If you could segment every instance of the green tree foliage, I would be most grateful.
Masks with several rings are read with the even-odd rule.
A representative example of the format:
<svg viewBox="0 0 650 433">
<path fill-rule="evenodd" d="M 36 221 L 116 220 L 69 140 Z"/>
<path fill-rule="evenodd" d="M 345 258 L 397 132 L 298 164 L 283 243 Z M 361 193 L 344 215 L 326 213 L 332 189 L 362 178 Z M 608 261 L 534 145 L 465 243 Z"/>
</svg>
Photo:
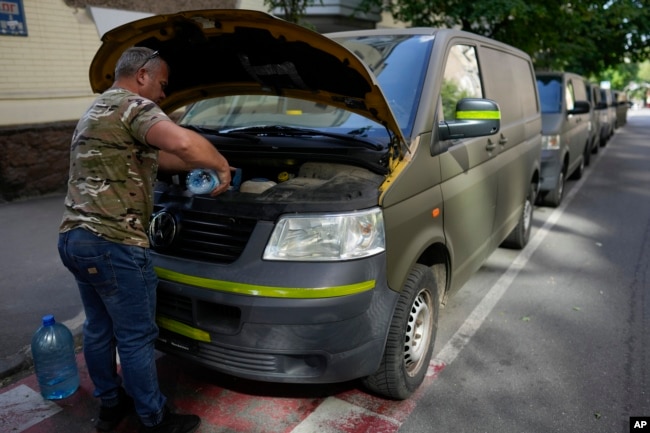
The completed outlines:
<svg viewBox="0 0 650 433">
<path fill-rule="evenodd" d="M 615 89 L 623 89 L 631 82 L 636 80 L 639 72 L 639 65 L 636 63 L 622 63 L 614 67 L 609 67 L 594 77 L 592 77 L 592 81 L 599 82 L 604 81 L 608 81 L 611 83 L 611 87 Z"/>
<path fill-rule="evenodd" d="M 650 83 L 650 60 L 646 60 L 639 64 L 638 79 L 643 82 L 648 83 Z"/>
<path fill-rule="evenodd" d="M 301 24 L 306 13 L 307 7 L 312 6 L 318 1 L 321 5 L 323 0 L 264 0 L 264 5 L 268 7 L 269 11 L 277 9 L 283 10 L 281 16 L 286 20 L 293 23 Z"/>
<path fill-rule="evenodd" d="M 375 7 L 380 7 L 387 11 L 397 20 L 409 23 L 413 27 L 421 26 L 458 28 L 499 40 L 519 48 L 530 55 L 538 69 L 570 70 L 585 75 L 589 75 L 621 63 L 626 59 L 636 62 L 647 58 L 650 53 L 650 8 L 647 0 L 575 0 L 571 2 L 556 0 L 474 0 L 363 0 L 361 8 L 365 10 Z"/>
<path fill-rule="evenodd" d="M 441 97 L 443 104 L 443 115 L 445 120 L 452 120 L 456 118 L 456 106 L 457 102 L 464 98 L 473 96 L 465 90 L 461 90 L 455 82 L 450 80 L 445 79 L 443 82 L 441 92 Z"/>
</svg>

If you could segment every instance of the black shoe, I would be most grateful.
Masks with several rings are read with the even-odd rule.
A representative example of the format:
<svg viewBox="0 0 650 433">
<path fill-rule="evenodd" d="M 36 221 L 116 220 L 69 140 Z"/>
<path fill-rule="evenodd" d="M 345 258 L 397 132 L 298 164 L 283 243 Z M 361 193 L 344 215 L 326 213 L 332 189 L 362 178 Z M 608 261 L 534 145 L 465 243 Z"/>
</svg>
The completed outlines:
<svg viewBox="0 0 650 433">
<path fill-rule="evenodd" d="M 162 421 L 158 424 L 154 426 L 146 426 L 142 425 L 140 432 L 143 433 L 192 433 L 199 427 L 201 420 L 198 416 L 190 414 L 177 414 L 170 412 L 167 408 L 165 410 Z"/>
<path fill-rule="evenodd" d="M 115 429 L 125 417 L 135 411 L 133 399 L 129 396 L 128 396 L 124 390 L 120 388 L 118 396 L 120 400 L 116 406 L 110 407 L 101 406 L 99 416 L 95 424 L 96 430 L 103 432 L 109 432 Z"/>
</svg>

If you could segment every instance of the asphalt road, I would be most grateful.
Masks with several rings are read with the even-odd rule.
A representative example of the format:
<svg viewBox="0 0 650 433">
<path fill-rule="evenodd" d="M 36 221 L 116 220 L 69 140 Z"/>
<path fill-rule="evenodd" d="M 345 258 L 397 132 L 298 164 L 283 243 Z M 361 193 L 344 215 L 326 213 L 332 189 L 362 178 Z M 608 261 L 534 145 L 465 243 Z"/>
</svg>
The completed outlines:
<svg viewBox="0 0 650 433">
<path fill-rule="evenodd" d="M 406 402 L 381 402 L 363 397 L 363 388 L 354 385 L 293 387 L 239 381 L 181 366 L 165 355 L 158 361 L 167 369 L 178 369 L 163 379 L 163 386 L 178 387 L 176 397 L 226 412 L 234 394 L 247 402 L 227 416 L 246 418 L 247 430 L 228 427 L 230 419 L 217 417 L 200 431 L 273 433 L 279 431 L 328 433 L 332 432 L 467 433 L 626 433 L 630 416 L 650 416 L 650 284 L 648 273 L 650 258 L 650 110 L 630 112 L 627 125 L 619 129 L 603 151 L 597 155 L 581 180 L 568 182 L 565 201 L 558 209 L 536 207 L 534 231 L 529 246 L 522 251 L 498 250 L 461 291 L 451 298 L 441 313 L 439 331 L 430 376 L 418 393 Z M 0 361 L 25 350 L 43 314 L 52 313 L 75 329 L 84 317 L 72 278 L 60 264 L 56 250 L 56 229 L 60 216 L 62 195 L 0 205 Z M 356 421 L 355 427 L 326 427 L 325 415 L 352 408 Z M 299 410 L 312 413 L 295 428 L 278 430 L 269 426 L 290 425 Z M 366 400 L 381 416 L 358 411 L 361 400 Z M 272 416 L 258 411 L 266 405 L 277 410 Z M 357 405 L 341 405 L 346 398 Z M 312 432 L 310 425 L 321 426 Z"/>
</svg>

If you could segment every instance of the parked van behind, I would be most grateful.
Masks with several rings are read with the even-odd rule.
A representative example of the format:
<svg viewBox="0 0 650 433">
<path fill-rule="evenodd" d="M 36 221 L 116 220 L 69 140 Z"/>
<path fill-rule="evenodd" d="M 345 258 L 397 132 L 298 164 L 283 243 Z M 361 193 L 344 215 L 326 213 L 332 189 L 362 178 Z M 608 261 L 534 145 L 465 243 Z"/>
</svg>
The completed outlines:
<svg viewBox="0 0 650 433">
<path fill-rule="evenodd" d="M 536 72 L 538 90 L 542 108 L 542 130 L 543 138 L 542 151 L 540 197 L 543 203 L 553 206 L 559 206 L 563 198 L 566 179 L 570 177 L 580 178 L 583 172 L 588 155 L 591 151 L 589 141 L 590 110 L 591 106 L 587 99 L 585 80 L 577 74 L 566 72 Z"/>
<path fill-rule="evenodd" d="M 591 106 L 590 114 L 589 133 L 589 142 L 588 146 L 591 150 L 586 153 L 585 163 L 586 167 L 590 164 L 591 154 L 597 154 L 600 148 L 601 130 L 601 126 L 599 113 L 596 108 L 600 101 L 600 89 L 598 85 L 594 83 L 586 81 L 586 89 L 587 99 Z"/>
<path fill-rule="evenodd" d="M 600 103 L 597 108 L 600 112 L 601 120 L 601 124 L 604 125 L 604 133 L 605 137 L 604 142 L 601 137 L 601 146 L 605 146 L 615 131 L 616 125 L 616 115 L 617 117 L 616 107 L 613 94 L 610 88 L 601 88 L 601 94 Z"/>
<path fill-rule="evenodd" d="M 240 173 L 242 180 L 221 196 L 191 195 L 185 186 L 185 173 L 160 174 L 149 232 L 159 281 L 157 308 L 160 349 L 234 376 L 266 381 L 312 383 L 337 382 L 360 378 L 369 389 L 389 398 L 405 399 L 421 384 L 429 366 L 436 335 L 439 307 L 448 295 L 458 290 L 501 244 L 521 249 L 528 242 L 539 179 L 542 123 L 533 69 L 528 55 L 509 46 L 468 33 L 446 29 L 391 29 L 322 35 L 257 11 L 215 10 L 180 13 L 143 19 L 108 32 L 91 66 L 91 85 L 96 92 L 110 87 L 116 59 L 127 46 L 142 45 L 155 49 L 170 64 L 171 78 L 163 107 L 170 112 L 181 108 L 180 124 L 207 137 Z"/>
</svg>

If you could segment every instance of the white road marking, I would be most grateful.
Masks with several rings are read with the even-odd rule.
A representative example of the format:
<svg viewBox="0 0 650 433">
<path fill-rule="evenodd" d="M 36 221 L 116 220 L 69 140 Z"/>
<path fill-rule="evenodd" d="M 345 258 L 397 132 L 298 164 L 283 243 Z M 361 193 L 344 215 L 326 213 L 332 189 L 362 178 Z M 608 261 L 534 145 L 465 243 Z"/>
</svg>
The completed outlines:
<svg viewBox="0 0 650 433">
<path fill-rule="evenodd" d="M 6 432 L 19 433 L 49 417 L 54 415 L 62 410 L 57 404 L 45 399 L 37 392 L 25 385 L 21 385 L 11 390 L 0 394 L 0 431 Z"/>
<path fill-rule="evenodd" d="M 361 431 L 360 426 L 372 424 L 373 428 L 373 433 L 394 433 L 399 429 L 401 422 L 393 418 L 378 414 L 354 404 L 349 403 L 335 397 L 328 397 L 307 417 L 290 432 L 293 433 L 333 433 L 356 432 Z"/>
</svg>

